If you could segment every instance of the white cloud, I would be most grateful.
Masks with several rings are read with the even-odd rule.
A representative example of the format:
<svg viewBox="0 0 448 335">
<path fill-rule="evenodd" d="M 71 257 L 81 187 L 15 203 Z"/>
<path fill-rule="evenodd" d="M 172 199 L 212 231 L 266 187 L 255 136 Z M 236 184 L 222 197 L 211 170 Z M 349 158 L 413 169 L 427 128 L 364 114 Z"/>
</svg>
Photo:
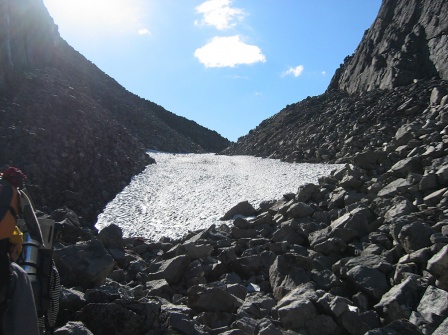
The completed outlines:
<svg viewBox="0 0 448 335">
<path fill-rule="evenodd" d="M 321 74 L 322 76 L 326 76 L 326 71 L 322 71 Z"/>
<path fill-rule="evenodd" d="M 215 37 L 207 44 L 200 48 L 196 49 L 194 56 L 203 64 L 207 67 L 233 67 L 239 64 L 251 64 L 259 62 L 266 62 L 266 58 L 258 46 L 245 44 L 237 34 L 236 36 L 222 37 Z"/>
<path fill-rule="evenodd" d="M 304 67 L 303 65 L 299 65 L 295 67 L 290 67 L 287 71 L 283 72 L 282 77 L 289 76 L 287 75 L 292 75 L 295 77 L 299 77 L 302 73 L 304 69 Z"/>
<path fill-rule="evenodd" d="M 146 28 L 142 28 L 138 30 L 138 34 L 141 35 L 149 35 L 152 33 Z"/>
<path fill-rule="evenodd" d="M 232 0 L 210 0 L 203 3 L 195 8 L 197 13 L 203 14 L 203 19 L 200 21 L 195 21 L 196 26 L 200 24 L 214 26 L 216 29 L 221 30 L 227 29 L 233 27 L 237 24 L 235 21 L 241 21 L 244 17 L 246 15 L 243 9 L 235 8 L 230 7 Z"/>
</svg>

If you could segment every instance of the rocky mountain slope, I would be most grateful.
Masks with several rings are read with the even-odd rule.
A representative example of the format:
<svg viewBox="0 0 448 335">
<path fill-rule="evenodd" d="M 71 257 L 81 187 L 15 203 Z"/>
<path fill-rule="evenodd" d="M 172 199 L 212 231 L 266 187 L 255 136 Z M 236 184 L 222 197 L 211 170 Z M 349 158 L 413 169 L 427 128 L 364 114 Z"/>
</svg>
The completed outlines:
<svg viewBox="0 0 448 335">
<path fill-rule="evenodd" d="M 443 86 L 435 86 L 431 91 L 427 108 L 411 121 L 401 126 L 382 149 L 357 155 L 354 164 L 346 164 L 314 184 L 306 184 L 279 199 L 263 201 L 255 208 L 246 201 L 221 209 L 223 218 L 233 220 L 229 223 L 192 232 L 180 239 L 164 238 L 154 242 L 143 237 L 125 238 L 117 225 L 106 226 L 96 236 L 80 228 L 75 213 L 61 210 L 52 213 L 60 239 L 55 250 L 55 261 L 60 273 L 63 286 L 60 311 L 55 334 L 110 334 L 265 335 L 269 334 L 346 335 L 446 335 L 448 331 L 448 94 Z M 401 110 L 402 115 L 412 115 L 415 104 L 409 104 Z"/>
<path fill-rule="evenodd" d="M 41 0 L 26 0 L 22 1 L 0 0 L 0 133 L 1 138 L 0 163 L 14 165 L 23 170 L 29 177 L 29 191 L 40 208 L 54 209 L 64 205 L 74 209 L 91 224 L 98 213 L 108 201 L 128 183 L 131 177 L 142 171 L 151 160 L 144 152 L 148 149 L 175 152 L 217 152 L 228 146 L 229 141 L 218 134 L 182 117 L 177 116 L 158 105 L 130 93 L 66 43 L 59 35 L 57 28 Z"/>
<path fill-rule="evenodd" d="M 422 79 L 384 90 L 378 87 L 360 92 L 344 89 L 343 68 L 338 76 L 337 85 L 324 94 L 292 105 L 263 123 L 226 152 L 277 157 L 291 161 L 335 161 L 347 164 L 315 184 L 303 185 L 294 193 L 284 195 L 282 199 L 265 200 L 256 208 L 245 202 L 221 209 L 224 217 L 233 217 L 231 224 L 192 232 L 178 241 L 167 237 L 153 242 L 142 237 L 124 239 L 120 228 L 112 224 L 97 234 L 81 225 L 75 212 L 63 208 L 40 216 L 55 219 L 58 239 L 55 248 L 54 257 L 63 285 L 55 334 L 143 334 L 312 335 L 442 335 L 448 333 L 448 87 L 445 76 L 439 72 L 436 79 Z M 45 139 L 37 148 L 43 157 L 54 136 L 69 148 L 69 140 L 57 123 L 51 124 L 52 133 L 42 124 L 35 128 L 31 112 L 25 128 L 21 117 L 8 128 L 23 133 L 29 132 Z M 384 1 L 380 13 L 397 13 L 387 24 L 392 24 L 396 18 L 403 28 L 407 23 L 400 20 L 409 8 L 431 8 L 436 12 L 445 1 Z M 79 124 L 75 116 L 70 120 L 73 132 L 85 129 L 95 134 L 97 117 L 106 112 L 97 103 L 98 113 L 90 113 L 88 122 Z M 84 96 L 72 86 L 64 86 L 67 93 L 60 98 L 78 102 Z M 94 162 L 76 167 L 91 172 Z M 2 113 L 8 121 L 19 112 L 7 114 L 9 109 Z M 121 154 L 125 144 L 117 142 L 115 147 Z M 52 81 L 39 80 L 39 86 L 51 85 Z M 96 154 L 108 153 L 107 148 L 99 147 Z M 51 156 L 53 165 L 63 158 Z M 82 150 L 99 143 L 92 140 Z M 15 108 L 17 102 L 11 101 L 8 108 Z M 115 123 L 111 121 L 107 124 L 115 131 Z M 52 71 L 44 74 L 55 79 Z M 61 157 L 72 154 L 68 150 Z"/>
<path fill-rule="evenodd" d="M 354 54 L 346 58 L 333 77 L 326 93 L 316 97 L 312 97 L 286 107 L 277 114 L 264 121 L 225 152 L 229 154 L 245 154 L 279 158 L 289 161 L 350 161 L 353 155 L 361 151 L 380 149 L 382 144 L 390 141 L 392 136 L 401 125 L 409 121 L 426 108 L 431 88 L 435 85 L 445 85 L 444 81 L 437 83 L 431 80 L 448 80 L 448 3 L 442 0 L 420 1 L 383 1 L 375 22 L 366 33 Z M 403 115 L 403 111 L 407 105 L 415 105 L 413 110 Z"/>
</svg>

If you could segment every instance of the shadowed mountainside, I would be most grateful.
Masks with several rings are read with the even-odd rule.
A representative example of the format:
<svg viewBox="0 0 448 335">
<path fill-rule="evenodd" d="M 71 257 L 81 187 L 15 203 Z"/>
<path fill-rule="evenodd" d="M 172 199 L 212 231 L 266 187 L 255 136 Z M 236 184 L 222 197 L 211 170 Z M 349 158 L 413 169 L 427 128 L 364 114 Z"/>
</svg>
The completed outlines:
<svg viewBox="0 0 448 335">
<path fill-rule="evenodd" d="M 1 136 L 0 163 L 17 166 L 28 175 L 30 184 L 28 188 L 39 208 L 51 210 L 63 206 L 69 206 L 77 211 L 91 224 L 105 204 L 129 182 L 132 177 L 142 171 L 151 160 L 146 153 L 147 149 L 174 152 L 217 152 L 228 146 L 230 142 L 215 132 L 177 115 L 152 102 L 140 98 L 129 92 L 65 42 L 59 35 L 57 28 L 41 0 L 0 0 L 0 130 Z"/>
</svg>

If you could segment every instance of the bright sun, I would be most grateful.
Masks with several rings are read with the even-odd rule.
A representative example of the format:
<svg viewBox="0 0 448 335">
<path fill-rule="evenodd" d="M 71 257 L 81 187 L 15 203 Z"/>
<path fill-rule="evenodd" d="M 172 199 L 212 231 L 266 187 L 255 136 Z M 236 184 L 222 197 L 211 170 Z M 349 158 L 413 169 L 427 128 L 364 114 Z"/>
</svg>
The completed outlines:
<svg viewBox="0 0 448 335">
<path fill-rule="evenodd" d="M 57 23 L 63 23 L 82 30 L 97 31 L 107 30 L 114 33 L 137 32 L 146 28 L 141 24 L 143 10 L 141 10 L 142 0 L 43 0 L 50 13 Z"/>
</svg>

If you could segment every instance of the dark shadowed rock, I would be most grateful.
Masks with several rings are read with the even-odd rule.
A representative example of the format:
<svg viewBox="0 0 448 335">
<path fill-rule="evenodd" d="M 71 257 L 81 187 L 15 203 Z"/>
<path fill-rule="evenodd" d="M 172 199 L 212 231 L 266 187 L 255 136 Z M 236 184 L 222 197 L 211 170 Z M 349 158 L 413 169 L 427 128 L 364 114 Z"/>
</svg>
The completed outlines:
<svg viewBox="0 0 448 335">
<path fill-rule="evenodd" d="M 188 291 L 188 306 L 193 309 L 199 312 L 226 312 L 230 313 L 234 312 L 242 305 L 242 301 L 231 294 L 227 291 L 225 287 L 211 287 L 203 285 L 192 286 Z"/>
<path fill-rule="evenodd" d="M 394 286 L 386 293 L 382 297 L 380 302 L 375 305 L 375 309 L 384 317 L 387 322 L 390 322 L 404 318 L 409 319 L 412 311 L 415 310 L 424 292 L 424 288 L 416 276 L 410 276 L 398 285 Z"/>
<path fill-rule="evenodd" d="M 70 321 L 64 326 L 58 329 L 53 333 L 56 335 L 93 335 L 93 334 L 82 322 L 78 322 Z"/>
<path fill-rule="evenodd" d="M 116 248 L 120 249 L 123 248 L 124 244 L 123 237 L 123 232 L 121 228 L 114 224 L 111 224 L 100 231 L 98 235 L 98 239 L 102 242 L 105 248 Z"/>
<path fill-rule="evenodd" d="M 414 325 L 407 320 L 403 319 L 392 322 L 386 326 L 368 331 L 365 335 L 422 335 L 422 332 Z"/>
<path fill-rule="evenodd" d="M 94 334 L 103 335 L 117 333 L 125 335 L 138 334 L 144 335 L 146 333 L 145 320 L 145 315 L 140 315 L 122 306 L 115 304 L 88 304 L 81 310 L 80 317 L 81 319 Z"/>
<path fill-rule="evenodd" d="M 274 293 L 274 297 L 278 300 L 282 298 L 284 294 L 294 289 L 299 285 L 308 282 L 310 278 L 308 270 L 311 270 L 311 261 L 302 256 L 290 254 L 285 254 L 277 257 L 276 259 L 269 269 L 269 280 Z"/>
<path fill-rule="evenodd" d="M 60 274 L 62 284 L 69 286 L 81 286 L 85 288 L 89 288 L 101 285 L 105 280 L 108 274 L 112 271 L 114 264 L 113 258 L 107 252 L 100 241 L 94 239 L 87 242 L 81 242 L 75 245 L 71 245 L 54 251 L 54 259 Z"/>
<path fill-rule="evenodd" d="M 375 300 L 378 301 L 382 296 L 385 293 L 389 290 L 389 285 L 385 274 L 380 271 L 379 270 L 363 266 L 357 265 L 348 271 L 345 276 L 352 283 L 357 286 L 359 290 L 367 294 Z"/>
<path fill-rule="evenodd" d="M 148 274 L 148 279 L 151 280 L 165 279 L 169 284 L 176 283 L 181 279 L 185 271 L 190 263 L 189 257 L 185 255 L 181 255 L 167 260 L 162 263 L 156 272 Z"/>
<path fill-rule="evenodd" d="M 237 215 L 247 216 L 251 216 L 256 215 L 256 211 L 251 204 L 247 201 L 243 201 L 231 208 L 221 219 L 222 220 L 228 220 L 232 219 Z"/>
</svg>

